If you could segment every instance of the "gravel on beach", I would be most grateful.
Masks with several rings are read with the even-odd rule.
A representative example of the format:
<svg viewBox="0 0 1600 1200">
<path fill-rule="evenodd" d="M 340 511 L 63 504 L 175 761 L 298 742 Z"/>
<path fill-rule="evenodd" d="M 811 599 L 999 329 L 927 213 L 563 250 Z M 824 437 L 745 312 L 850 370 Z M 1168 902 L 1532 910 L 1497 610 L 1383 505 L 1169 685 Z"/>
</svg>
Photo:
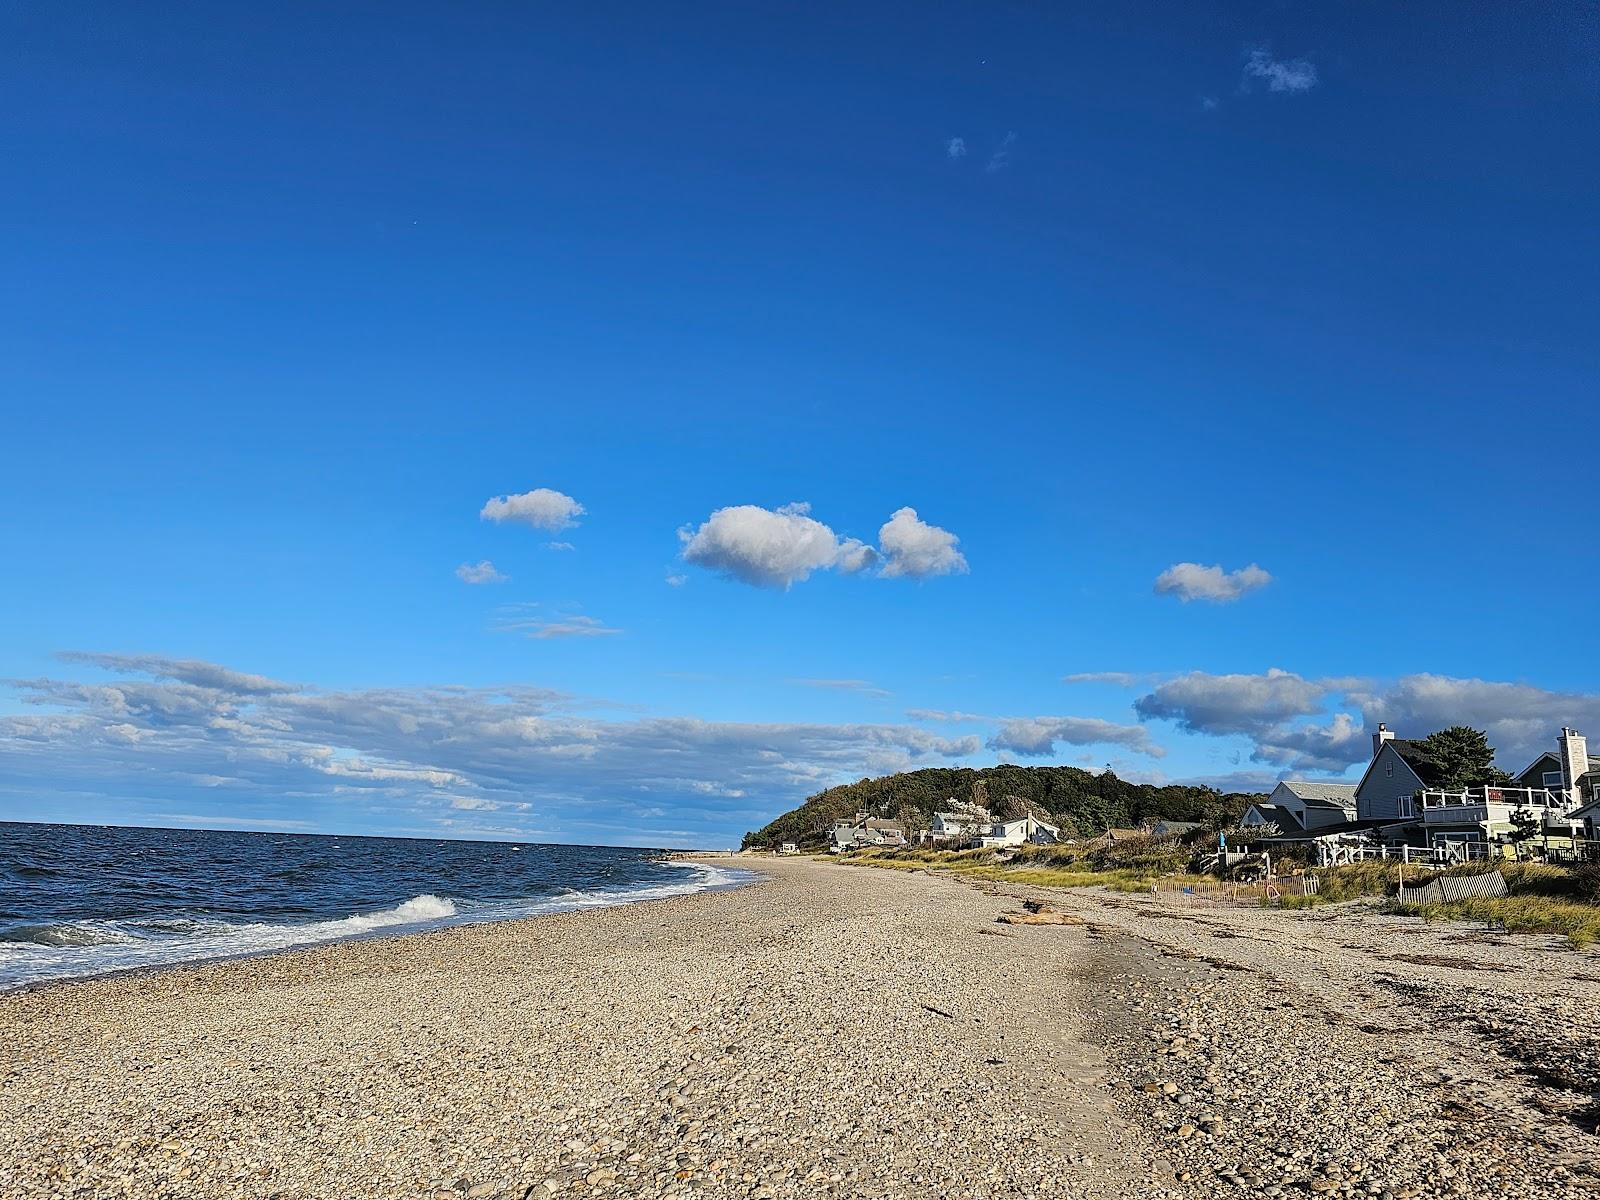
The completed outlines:
<svg viewBox="0 0 1600 1200">
<path fill-rule="evenodd" d="M 1595 1110 L 1596 958 L 1542 944 L 1487 938 L 1462 946 L 1445 930 L 1364 914 L 1193 913 L 1106 892 L 1049 893 L 1070 924 L 998 925 L 1030 890 L 868 868 L 768 858 L 759 886 L 609 909 L 381 939 L 0 996 L 0 1196 L 474 1197 L 625 1196 L 777 1197 L 1600 1196 Z"/>
</svg>

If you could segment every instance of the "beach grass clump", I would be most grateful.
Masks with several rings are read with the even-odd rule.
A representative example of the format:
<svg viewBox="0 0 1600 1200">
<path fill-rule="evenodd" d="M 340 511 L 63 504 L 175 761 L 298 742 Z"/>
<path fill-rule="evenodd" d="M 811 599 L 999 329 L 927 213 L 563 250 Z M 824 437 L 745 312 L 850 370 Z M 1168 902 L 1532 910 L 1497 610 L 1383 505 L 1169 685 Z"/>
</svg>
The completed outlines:
<svg viewBox="0 0 1600 1200">
<path fill-rule="evenodd" d="M 1492 899 L 1472 899 L 1437 905 L 1393 905 L 1391 911 L 1404 915 L 1420 916 L 1427 920 L 1454 920 L 1477 921 L 1495 926 L 1509 933 L 1547 933 L 1564 935 L 1573 947 L 1582 948 L 1600 940 L 1600 906 L 1551 899 L 1535 895 L 1522 894 Z"/>
</svg>

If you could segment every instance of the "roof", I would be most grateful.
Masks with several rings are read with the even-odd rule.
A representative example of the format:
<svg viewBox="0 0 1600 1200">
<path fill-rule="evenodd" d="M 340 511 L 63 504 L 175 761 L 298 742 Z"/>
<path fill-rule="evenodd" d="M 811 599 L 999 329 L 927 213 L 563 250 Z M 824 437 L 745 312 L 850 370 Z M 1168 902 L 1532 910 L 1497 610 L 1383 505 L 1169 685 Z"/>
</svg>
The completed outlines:
<svg viewBox="0 0 1600 1200">
<path fill-rule="evenodd" d="M 1333 783 L 1296 780 L 1281 780 L 1280 785 L 1304 802 L 1328 807 L 1353 808 L 1357 785 L 1350 783 Z"/>
<path fill-rule="evenodd" d="M 1183 834 L 1202 827 L 1202 822 L 1179 821 L 1163 819 L 1157 822 L 1153 828 L 1153 832 L 1169 834 Z"/>
<path fill-rule="evenodd" d="M 1436 787 L 1444 782 L 1444 772 L 1440 764 L 1424 749 L 1418 740 L 1394 738 L 1385 744 L 1393 747 L 1395 751 L 1418 776 L 1426 787 Z"/>
<path fill-rule="evenodd" d="M 1537 770 L 1541 770 L 1543 763 L 1547 760 L 1554 764 L 1555 769 L 1561 769 L 1560 758 L 1554 752 L 1546 750 L 1542 752 L 1530 763 L 1513 777 L 1520 783 Z"/>
<path fill-rule="evenodd" d="M 903 832 L 903 828 L 898 821 L 883 819 L 870 818 L 863 823 L 865 828 L 878 830 Z"/>
<path fill-rule="evenodd" d="M 1259 813 L 1265 822 L 1276 824 L 1283 833 L 1302 832 L 1303 826 L 1292 812 L 1279 805 L 1254 801 L 1249 807 Z"/>
<path fill-rule="evenodd" d="M 1131 838 L 1147 836 L 1145 830 L 1134 828 L 1123 828 L 1111 827 L 1106 830 L 1105 835 L 1114 839 L 1119 837 L 1124 838 Z"/>
</svg>

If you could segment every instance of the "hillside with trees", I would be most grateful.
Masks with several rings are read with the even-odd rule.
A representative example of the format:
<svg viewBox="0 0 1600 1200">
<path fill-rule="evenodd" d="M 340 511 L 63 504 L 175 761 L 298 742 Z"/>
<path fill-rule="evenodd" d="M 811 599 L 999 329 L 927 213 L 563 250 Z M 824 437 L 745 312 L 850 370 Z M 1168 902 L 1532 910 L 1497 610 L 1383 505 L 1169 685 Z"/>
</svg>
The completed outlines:
<svg viewBox="0 0 1600 1200">
<path fill-rule="evenodd" d="M 1225 793 L 1206 786 L 1137 784 L 1123 780 L 1110 771 L 1098 774 L 1068 766 L 1025 767 L 1003 764 L 988 768 L 928 768 L 828 788 L 743 839 L 744 848 L 774 849 L 786 842 L 814 848 L 824 843 L 834 822 L 865 810 L 870 816 L 900 820 L 909 835 L 930 826 L 933 813 L 947 807 L 950 799 L 983 805 L 1000 817 L 1020 816 L 1027 809 L 1061 827 L 1065 836 L 1094 836 L 1109 827 L 1130 827 L 1162 819 L 1199 822 L 1218 829 L 1234 824 L 1257 794 Z"/>
</svg>

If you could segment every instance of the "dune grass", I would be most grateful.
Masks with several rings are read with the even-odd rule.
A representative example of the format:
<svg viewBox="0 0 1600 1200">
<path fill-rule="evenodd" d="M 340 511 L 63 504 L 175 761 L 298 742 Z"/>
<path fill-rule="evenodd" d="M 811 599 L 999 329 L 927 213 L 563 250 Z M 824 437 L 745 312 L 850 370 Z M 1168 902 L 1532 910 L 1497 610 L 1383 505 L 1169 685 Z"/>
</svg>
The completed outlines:
<svg viewBox="0 0 1600 1200">
<path fill-rule="evenodd" d="M 913 848 L 904 850 L 853 852 L 840 857 L 838 861 L 883 868 L 905 870 L 935 870 L 969 878 L 1051 887 L 1107 887 L 1116 891 L 1136 892 L 1149 890 L 1154 878 L 1152 874 L 1128 868 L 1095 869 L 1080 860 L 1075 863 L 1063 856 L 1020 855 L 1003 862 L 991 851 L 934 851 Z"/>
<path fill-rule="evenodd" d="M 1579 948 L 1593 944 L 1600 939 L 1600 907 L 1568 901 L 1554 900 L 1542 896 L 1523 894 L 1494 899 L 1474 899 L 1438 905 L 1393 905 L 1390 910 L 1399 914 L 1419 916 L 1427 920 L 1465 920 L 1482 922 L 1500 927 L 1509 933 L 1548 933 L 1565 935 L 1572 946 Z"/>
</svg>

